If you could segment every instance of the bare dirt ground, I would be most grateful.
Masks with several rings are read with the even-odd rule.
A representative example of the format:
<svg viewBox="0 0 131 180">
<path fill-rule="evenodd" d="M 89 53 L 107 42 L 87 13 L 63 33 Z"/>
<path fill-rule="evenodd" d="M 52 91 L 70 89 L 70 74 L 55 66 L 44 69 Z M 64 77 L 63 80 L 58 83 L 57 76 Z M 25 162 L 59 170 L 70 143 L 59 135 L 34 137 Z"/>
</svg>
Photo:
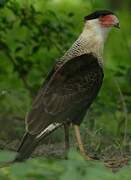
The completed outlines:
<svg viewBox="0 0 131 180">
<path fill-rule="evenodd" d="M 97 155 L 97 159 L 91 152 L 88 151 L 89 155 L 94 158 L 95 157 L 94 161 L 99 161 L 103 162 L 104 165 L 109 168 L 112 169 L 113 172 L 115 172 L 117 171 L 124 166 L 128 165 L 130 163 L 129 158 L 130 160 L 131 153 L 117 151 L 113 150 L 115 151 L 110 150 L 112 151 L 106 151 L 102 154 L 99 154 L 99 158 Z M 64 144 L 62 143 L 57 143 L 53 144 L 43 144 L 38 146 L 34 152 L 32 156 L 33 157 L 43 156 L 48 158 L 59 159 L 64 159 L 65 157 L 65 151 Z M 18 147 L 19 141 L 17 140 L 14 141 L 6 144 L 5 142 L 0 141 L 0 149 L 3 150 L 7 150 L 16 151 L 17 147 Z M 75 145 L 71 145 L 72 147 Z"/>
<path fill-rule="evenodd" d="M 114 171 L 116 171 L 120 168 L 129 164 L 130 161 L 129 160 L 131 155 L 131 151 L 127 150 L 116 149 L 109 146 L 108 146 L 100 152 L 93 152 L 88 145 L 85 145 L 85 149 L 87 150 L 88 154 L 96 160 L 103 162 L 105 165 L 106 166 L 110 168 Z M 17 133 L 16 132 L 17 127 L 22 127 L 24 130 L 24 123 L 23 121 L 19 122 L 16 119 L 16 122 L 12 123 L 12 121 L 6 125 L 3 121 L 2 125 L 3 124 L 6 126 L 0 126 L 0 150 L 7 150 L 16 151 L 21 139 L 21 134 L 23 134 L 23 132 L 20 133 L 19 137 L 16 136 Z M 48 140 L 47 139 L 45 143 L 38 146 L 34 152 L 32 156 L 34 157 L 43 156 L 48 158 L 59 159 L 64 159 L 65 157 L 64 139 L 62 138 L 64 140 L 59 141 L 55 140 L 55 141 Z M 72 148 L 76 149 L 76 146 L 75 141 L 73 138 L 70 143 Z M 61 132 L 58 131 L 56 135 L 57 135 Z M 60 131 L 63 132 L 63 129 Z M 10 129 L 9 127 L 10 124 Z M 13 135 L 12 133 L 13 131 Z"/>
</svg>

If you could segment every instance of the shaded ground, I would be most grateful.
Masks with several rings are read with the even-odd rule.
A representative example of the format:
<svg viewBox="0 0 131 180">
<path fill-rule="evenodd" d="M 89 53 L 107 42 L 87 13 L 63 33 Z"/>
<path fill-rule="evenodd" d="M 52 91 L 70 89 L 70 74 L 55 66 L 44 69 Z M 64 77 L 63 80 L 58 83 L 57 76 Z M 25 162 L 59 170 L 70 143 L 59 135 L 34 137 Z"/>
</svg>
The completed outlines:
<svg viewBox="0 0 131 180">
<path fill-rule="evenodd" d="M 93 160 L 96 161 L 100 161 L 104 163 L 106 167 L 110 168 L 115 172 L 117 171 L 124 166 L 128 165 L 130 163 L 129 158 L 131 155 L 131 153 L 116 151 L 115 150 L 113 151 L 104 152 L 103 154 L 100 154 L 96 157 L 99 157 L 99 160 Z M 37 147 L 32 156 L 33 157 L 43 156 L 48 158 L 59 159 L 64 159 L 65 157 L 65 151 L 63 143 L 57 143 L 53 144 L 44 144 Z M 11 142 L 13 143 L 5 144 L 4 142 L 0 141 L 0 149 L 7 150 L 11 150 L 16 151 L 17 147 L 19 143 L 19 141 L 17 140 L 15 141 Z M 93 157 L 95 155 L 88 151 L 90 155 L 91 156 Z"/>
<path fill-rule="evenodd" d="M 102 150 L 98 151 L 93 150 L 90 145 L 90 142 L 84 146 L 90 156 L 94 158 L 98 159 L 98 161 L 102 161 L 105 165 L 106 166 L 110 168 L 114 171 L 116 171 L 120 168 L 126 165 L 128 165 L 129 161 L 129 157 L 131 156 L 131 151 L 128 149 L 124 150 L 119 148 L 116 148 L 110 144 L 106 144 L 104 148 Z M 0 124 L 4 124 L 0 127 L 0 137 L 1 135 L 0 144 L 0 150 L 11 150 L 16 151 L 23 133 L 24 131 L 24 121 L 18 120 L 13 120 L 15 119 L 8 121 L 8 123 L 4 123 L 4 120 L 0 122 Z M 65 158 L 64 140 L 63 133 L 63 129 L 59 129 L 51 136 L 49 138 L 45 139 L 44 144 L 39 145 L 36 149 L 32 156 L 34 157 L 43 156 L 50 158 L 62 159 Z M 71 148 L 76 148 L 75 141 L 75 140 L 71 133 Z M 89 136 L 85 138 L 89 140 Z M 58 135 L 61 134 L 61 137 Z"/>
</svg>

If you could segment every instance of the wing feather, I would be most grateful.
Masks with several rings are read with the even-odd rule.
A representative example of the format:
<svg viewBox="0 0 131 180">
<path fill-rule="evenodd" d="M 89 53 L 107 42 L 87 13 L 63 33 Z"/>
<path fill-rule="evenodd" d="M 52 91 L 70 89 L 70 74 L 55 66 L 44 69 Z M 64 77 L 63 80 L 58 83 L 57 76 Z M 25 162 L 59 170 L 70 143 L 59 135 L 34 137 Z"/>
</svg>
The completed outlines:
<svg viewBox="0 0 131 180">
<path fill-rule="evenodd" d="M 27 127 L 29 131 L 33 134 L 38 133 L 43 129 L 47 127 L 51 122 L 54 123 L 65 121 L 71 118 L 72 109 L 75 116 L 75 112 L 76 106 L 78 110 L 80 105 L 84 102 L 85 104 L 89 104 L 93 101 L 97 94 L 101 86 L 103 78 L 103 71 L 99 64 L 97 59 L 94 55 L 90 54 L 85 54 L 78 57 L 76 57 L 64 63 L 51 74 L 47 78 L 46 82 L 39 92 L 32 106 L 31 110 L 28 114 L 26 122 L 27 122 Z M 86 103 L 85 102 L 86 99 Z"/>
</svg>

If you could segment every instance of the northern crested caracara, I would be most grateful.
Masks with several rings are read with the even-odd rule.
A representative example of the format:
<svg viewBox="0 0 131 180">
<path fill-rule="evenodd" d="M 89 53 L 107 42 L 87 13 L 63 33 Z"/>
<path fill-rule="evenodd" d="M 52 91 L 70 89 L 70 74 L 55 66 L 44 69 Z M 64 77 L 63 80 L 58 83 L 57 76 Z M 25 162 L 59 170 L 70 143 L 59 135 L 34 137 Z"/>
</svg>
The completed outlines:
<svg viewBox="0 0 131 180">
<path fill-rule="evenodd" d="M 21 161 L 27 159 L 31 154 L 40 141 L 48 135 L 53 131 L 59 127 L 63 125 L 65 128 L 65 145 L 67 149 L 69 146 L 69 136 L 68 127 L 71 122 L 74 125 L 76 137 L 80 150 L 83 156 L 89 159 L 88 155 L 85 153 L 81 139 L 80 134 L 79 127 L 89 107 L 92 103 L 96 97 L 101 87 L 103 80 L 103 59 L 102 59 L 104 43 L 108 34 L 112 27 L 116 27 L 119 28 L 119 21 L 117 17 L 113 12 L 106 10 L 101 10 L 93 13 L 89 15 L 84 18 L 85 22 L 84 27 L 82 32 L 78 38 L 71 47 L 64 55 L 63 57 L 58 60 L 52 70 L 47 77 L 43 85 L 35 99 L 32 105 L 32 107 L 26 118 L 26 131 L 22 141 L 18 149 L 18 153 L 14 161 Z"/>
</svg>

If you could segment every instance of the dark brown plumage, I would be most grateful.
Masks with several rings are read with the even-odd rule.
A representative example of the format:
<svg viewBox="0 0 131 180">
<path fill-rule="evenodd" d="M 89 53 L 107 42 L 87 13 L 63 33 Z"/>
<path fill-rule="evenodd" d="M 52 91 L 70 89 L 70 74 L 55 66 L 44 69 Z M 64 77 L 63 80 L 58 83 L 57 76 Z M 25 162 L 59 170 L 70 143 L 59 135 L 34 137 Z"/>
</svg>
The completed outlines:
<svg viewBox="0 0 131 180">
<path fill-rule="evenodd" d="M 25 136 L 22 144 L 18 150 L 19 153 L 16 160 L 21 160 L 27 158 L 34 149 L 36 142 L 35 137 L 39 134 L 51 124 L 54 123 L 58 123 L 63 124 L 67 122 L 71 122 L 75 124 L 80 124 L 88 108 L 96 96 L 101 86 L 103 78 L 103 71 L 101 67 L 98 62 L 97 58 L 90 54 L 85 54 L 74 58 L 64 63 L 56 69 L 54 68 L 48 76 L 46 81 L 37 96 L 33 103 L 31 111 L 27 114 L 26 123 L 28 132 Z"/>
<path fill-rule="evenodd" d="M 86 109 L 91 103 L 96 96 L 101 85 L 103 77 L 103 73 L 102 69 L 98 63 L 98 60 L 91 54 L 85 54 L 74 58 L 70 60 L 65 63 L 49 75 L 48 80 L 41 89 L 36 98 L 34 102 L 31 110 L 28 114 L 27 119 L 27 123 L 28 131 L 32 134 L 39 134 L 43 130 L 51 123 L 57 123 L 55 122 L 61 123 L 61 122 L 65 123 L 67 121 L 74 122 L 80 125 L 81 119 L 77 117 L 81 115 L 81 109 Z"/>
</svg>

